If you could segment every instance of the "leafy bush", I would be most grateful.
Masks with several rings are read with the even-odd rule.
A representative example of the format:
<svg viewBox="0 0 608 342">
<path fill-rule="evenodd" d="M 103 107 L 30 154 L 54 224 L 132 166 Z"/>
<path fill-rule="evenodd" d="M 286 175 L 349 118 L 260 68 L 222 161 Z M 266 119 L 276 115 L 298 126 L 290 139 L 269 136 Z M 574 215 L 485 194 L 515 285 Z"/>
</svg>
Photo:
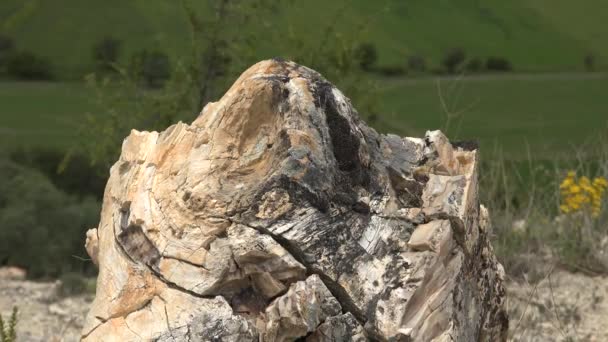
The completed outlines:
<svg viewBox="0 0 608 342">
<path fill-rule="evenodd" d="M 595 56 L 592 54 L 588 54 L 584 57 L 584 61 L 585 70 L 591 72 L 595 70 Z"/>
<path fill-rule="evenodd" d="M 112 37 L 106 37 L 94 45 L 93 50 L 93 58 L 97 66 L 101 70 L 112 70 L 112 64 L 117 62 L 120 54 L 120 50 L 122 43 L 121 41 Z"/>
<path fill-rule="evenodd" d="M 0 316 L 0 342 L 17 342 L 16 336 L 17 337 L 16 331 L 18 311 L 17 307 L 14 307 L 9 321 L 5 324 L 1 314 Z"/>
<path fill-rule="evenodd" d="M 142 50 L 132 56 L 129 69 L 133 77 L 141 81 L 146 86 L 152 88 L 162 88 L 171 75 L 171 67 L 168 56 L 166 54 L 159 51 L 154 51 Z"/>
<path fill-rule="evenodd" d="M 454 48 L 447 51 L 442 61 L 442 64 L 445 68 L 448 73 L 453 74 L 459 71 L 460 67 L 466 59 L 466 54 L 462 48 Z"/>
<path fill-rule="evenodd" d="M 379 67 L 376 69 L 378 73 L 384 76 L 392 77 L 393 76 L 401 76 L 406 74 L 406 70 L 404 67 L 400 66 L 381 66 L 383 67 Z"/>
<path fill-rule="evenodd" d="M 10 55 L 14 53 L 15 45 L 13 39 L 7 36 L 0 34 L 0 74 L 6 72 L 6 65 L 8 61 Z"/>
<path fill-rule="evenodd" d="M 407 60 L 408 68 L 413 71 L 420 72 L 424 72 L 426 69 L 426 63 L 424 57 L 419 55 L 411 55 L 413 56 L 409 56 Z"/>
<path fill-rule="evenodd" d="M 466 70 L 472 73 L 475 73 L 481 71 L 483 67 L 483 63 L 481 59 L 476 57 L 469 60 L 468 61 L 465 66 Z"/>
<path fill-rule="evenodd" d="M 485 66 L 487 70 L 492 71 L 498 71 L 502 72 L 506 71 L 510 71 L 512 70 L 512 66 L 510 62 L 506 59 L 502 57 L 488 57 L 486 61 L 486 65 Z"/>
<path fill-rule="evenodd" d="M 55 277 L 68 271 L 87 272 L 91 273 L 96 270 L 91 262 L 83 262 L 77 256 L 87 256 L 83 244 L 86 229 L 98 225 L 100 205 L 97 201 L 89 197 L 83 198 L 72 197 L 59 190 L 42 174 L 38 171 L 24 167 L 7 160 L 0 160 L 0 232 L 0 265 L 13 265 L 26 268 L 31 278 Z"/>
<path fill-rule="evenodd" d="M 361 69 L 368 71 L 372 70 L 376 63 L 378 58 L 377 50 L 374 44 L 370 43 L 361 43 L 355 50 L 355 59 L 358 63 Z"/>
<path fill-rule="evenodd" d="M 101 200 L 107 179 L 106 169 L 93 166 L 88 158 L 80 154 L 73 153 L 68 156 L 70 162 L 64 163 L 66 156 L 64 152 L 53 149 L 37 148 L 27 148 L 26 147 L 16 149 L 10 153 L 10 159 L 20 165 L 40 171 L 59 189 L 64 192 L 82 197 L 91 196 Z"/>
<path fill-rule="evenodd" d="M 19 79 L 28 80 L 48 80 L 52 79 L 52 67 L 50 61 L 47 59 L 26 51 L 21 51 L 9 55 L 6 64 L 7 73 L 11 76 Z"/>
</svg>

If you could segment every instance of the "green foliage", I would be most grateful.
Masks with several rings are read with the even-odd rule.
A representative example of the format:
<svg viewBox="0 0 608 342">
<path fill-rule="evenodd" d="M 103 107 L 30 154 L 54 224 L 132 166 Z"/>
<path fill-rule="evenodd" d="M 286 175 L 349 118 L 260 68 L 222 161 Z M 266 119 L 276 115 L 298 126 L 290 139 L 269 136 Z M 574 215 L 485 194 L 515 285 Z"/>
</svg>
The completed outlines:
<svg viewBox="0 0 608 342">
<path fill-rule="evenodd" d="M 595 52 L 597 70 L 605 69 L 608 63 L 608 44 L 604 44 L 608 29 L 605 23 L 605 14 L 608 10 L 608 2 L 601 0 L 590 0 L 579 2 L 568 0 L 518 0 L 508 1 L 490 0 L 483 3 L 469 0 L 459 1 L 389 0 L 390 10 L 365 33 L 364 40 L 373 42 L 380 52 L 378 65 L 395 65 L 403 63 L 404 55 L 410 50 L 426 56 L 428 69 L 438 65 L 446 49 L 455 44 L 466 47 L 469 54 L 480 56 L 497 55 L 505 57 L 521 70 L 545 71 L 566 70 L 580 70 L 583 55 L 589 51 Z M 124 41 L 124 59 L 140 49 L 159 49 L 169 53 L 172 61 L 190 54 L 189 25 L 176 1 L 161 0 L 103 1 L 59 0 L 52 1 L 30 0 L 2 0 L 0 4 L 0 18 L 6 18 L 6 25 L 0 25 L 0 30 L 14 38 L 22 48 L 50 58 L 62 79 L 80 79 L 83 74 L 92 70 L 90 54 L 91 45 L 105 35 L 112 35 Z M 307 28 L 298 33 L 308 40 L 322 39 L 315 29 L 324 26 L 333 10 L 340 3 L 335 1 L 309 0 L 300 2 L 284 14 L 289 20 Z M 348 3 L 350 20 L 339 23 L 339 29 L 344 33 L 378 9 L 378 1 L 354 0 Z M 276 41 L 266 43 L 267 31 L 263 28 L 253 32 L 264 56 L 284 55 L 272 46 Z M 285 21 L 282 16 L 269 15 L 253 17 L 258 22 L 266 21 L 272 27 L 284 33 Z M 204 8 L 199 12 L 206 13 L 212 19 L 216 12 Z M 230 1 L 244 6 L 252 1 Z M 61 25 L 56 25 L 56 18 L 63 18 Z M 76 31 L 79 39 L 64 39 L 73 36 Z M 277 1 L 276 6 L 283 6 L 284 2 Z M 237 22 L 233 29 L 240 29 Z M 190 1 L 196 5 L 201 1 Z M 428 23 L 442 23 L 434 26 Z"/>
<path fill-rule="evenodd" d="M 407 63 L 409 70 L 418 72 L 422 72 L 426 71 L 426 62 L 424 57 L 420 55 L 412 55 L 407 57 Z"/>
<path fill-rule="evenodd" d="M 166 54 L 159 51 L 154 51 L 142 50 L 132 56 L 130 65 L 129 66 L 129 71 L 131 74 L 132 79 L 137 80 L 146 87 L 151 88 L 162 88 L 170 77 L 171 75 L 171 67 L 169 58 Z"/>
<path fill-rule="evenodd" d="M 466 59 L 466 54 L 462 48 L 453 48 L 448 51 L 447 52 L 442 60 L 442 64 L 446 70 L 449 74 L 453 74 L 459 71 L 460 66 L 463 64 Z"/>
<path fill-rule="evenodd" d="M 466 63 L 465 67 L 468 72 L 475 73 L 482 71 L 483 67 L 483 64 L 480 58 L 475 57 L 470 59 L 466 62 Z"/>
<path fill-rule="evenodd" d="M 368 118 L 377 117 L 374 80 L 360 69 L 360 65 L 355 57 L 361 44 L 359 35 L 365 24 L 346 35 L 336 29 L 337 18 L 320 31 L 321 40 L 307 40 L 296 34 L 294 27 L 287 28 L 288 36 L 278 35 L 267 22 L 261 19 L 271 15 L 276 18 L 286 14 L 271 0 L 257 0 L 238 2 L 223 0 L 195 1 L 183 0 L 182 4 L 185 16 L 189 23 L 191 40 L 190 52 L 172 65 L 171 77 L 163 88 L 147 89 L 141 88 L 136 67 L 117 68 L 120 76 L 119 80 L 90 74 L 87 78 L 88 85 L 97 95 L 98 107 L 105 110 L 89 114 L 81 130 L 83 136 L 80 151 L 91 158 L 94 163 L 108 168 L 116 159 L 119 153 L 119 144 L 131 129 L 146 130 L 160 130 L 180 120 L 191 121 L 206 103 L 217 100 L 247 67 L 264 58 L 255 39 L 261 32 L 267 32 L 266 37 L 283 51 L 283 56 L 319 71 L 349 96 L 363 115 Z M 210 11 L 216 15 L 202 15 Z M 146 65 L 141 62 L 134 65 Z"/>
<path fill-rule="evenodd" d="M 17 148 L 9 153 L 10 159 L 22 166 L 40 171 L 46 177 L 59 189 L 64 192 L 82 197 L 90 196 L 101 200 L 107 178 L 106 172 L 98 172 L 87 157 L 79 154 L 74 154 L 70 156 L 70 163 L 62 166 L 62 162 L 65 158 L 65 151 L 42 146 L 40 147 L 25 147 Z"/>
<path fill-rule="evenodd" d="M 113 65 L 118 62 L 120 54 L 122 42 L 116 38 L 110 37 L 105 37 L 94 45 L 92 53 L 93 57 L 98 69 L 104 71 L 113 70 Z"/>
<path fill-rule="evenodd" d="M 378 55 L 377 49 L 373 43 L 366 42 L 358 45 L 355 49 L 354 53 L 356 53 L 354 57 L 359 64 L 362 70 L 371 71 L 376 64 L 377 63 Z"/>
<path fill-rule="evenodd" d="M 6 70 L 8 75 L 15 78 L 25 80 L 49 80 L 53 78 L 52 71 L 52 67 L 50 61 L 47 59 L 30 52 L 24 51 L 16 52 L 8 56 L 6 63 Z"/>
<path fill-rule="evenodd" d="M 501 57 L 497 57 L 491 56 L 486 59 L 485 68 L 489 71 L 498 71 L 502 72 L 507 71 L 511 71 L 513 68 L 510 62 L 505 58 Z"/>
<path fill-rule="evenodd" d="M 377 68 L 376 69 L 377 73 L 383 76 L 390 77 L 397 77 L 405 75 L 407 71 L 403 66 L 399 65 L 384 65 L 386 66 L 381 66 Z"/>
<path fill-rule="evenodd" d="M 98 202 L 91 198 L 74 198 L 57 189 L 46 177 L 39 172 L 16 164 L 3 158 L 0 162 L 0 186 L 3 190 L 0 194 L 0 264 L 16 265 L 26 269 L 31 278 L 55 277 L 67 271 L 89 272 L 94 271 L 93 263 L 83 261 L 76 257 L 87 255 L 82 244 L 86 230 L 97 225 L 100 206 Z"/>
<path fill-rule="evenodd" d="M 583 61 L 584 62 L 584 66 L 586 71 L 591 72 L 595 71 L 596 67 L 596 58 L 594 54 L 588 53 L 590 54 L 586 54 Z"/>
<path fill-rule="evenodd" d="M 9 320 L 6 324 L 0 314 L 0 342 L 17 342 L 17 336 L 16 329 L 18 321 L 18 308 L 13 306 L 13 310 Z"/>
<path fill-rule="evenodd" d="M 15 51 L 15 44 L 12 38 L 5 35 L 0 34 L 0 74 L 6 73 L 6 65 L 9 58 Z"/>
</svg>

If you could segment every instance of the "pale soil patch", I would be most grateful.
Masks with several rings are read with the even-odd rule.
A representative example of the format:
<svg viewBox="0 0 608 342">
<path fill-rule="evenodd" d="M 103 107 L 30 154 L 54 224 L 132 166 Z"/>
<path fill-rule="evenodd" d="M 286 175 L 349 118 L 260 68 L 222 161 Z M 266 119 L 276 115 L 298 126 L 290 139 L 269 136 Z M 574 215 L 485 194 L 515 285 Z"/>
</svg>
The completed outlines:
<svg viewBox="0 0 608 342">
<path fill-rule="evenodd" d="M 543 279 L 532 283 L 510 281 L 507 285 L 507 304 L 510 321 L 510 338 L 514 341 L 608 341 L 608 277 L 591 277 L 580 273 L 575 274 L 555 269 L 552 273 L 548 270 Z"/>
<path fill-rule="evenodd" d="M 57 282 L 36 282 L 0 279 L 0 312 L 6 320 L 10 316 L 13 306 L 17 306 L 19 310 L 19 317 L 17 329 L 17 341 L 46 342 L 66 342 L 79 341 L 85 315 L 93 298 L 92 294 L 66 298 L 59 298 L 56 294 Z"/>
</svg>

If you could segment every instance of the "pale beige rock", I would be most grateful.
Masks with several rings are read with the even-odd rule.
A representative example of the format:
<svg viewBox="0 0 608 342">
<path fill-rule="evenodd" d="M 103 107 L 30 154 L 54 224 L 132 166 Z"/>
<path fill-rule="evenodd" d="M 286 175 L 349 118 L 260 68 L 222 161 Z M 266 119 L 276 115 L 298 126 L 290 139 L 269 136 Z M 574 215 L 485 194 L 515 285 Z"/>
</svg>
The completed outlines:
<svg viewBox="0 0 608 342">
<path fill-rule="evenodd" d="M 315 332 L 306 338 L 306 342 L 329 342 L 348 341 L 361 342 L 368 341 L 368 338 L 363 328 L 351 313 L 347 313 L 342 315 L 329 317 L 324 323 L 320 324 Z"/>
<path fill-rule="evenodd" d="M 97 292 L 83 329 L 84 341 L 146 339 L 160 340 L 289 341 L 305 337 L 311 340 L 424 340 L 492 341 L 504 339 L 507 321 L 503 305 L 502 269 L 496 260 L 487 238 L 491 231 L 486 212 L 480 212 L 477 183 L 477 152 L 473 144 L 452 144 L 440 131 L 429 132 L 424 140 L 379 134 L 361 121 L 348 98 L 315 72 L 291 62 L 272 60 L 258 63 L 245 72 L 218 102 L 207 104 L 193 124 L 177 123 L 163 132 L 132 132 L 123 142 L 121 157 L 110 171 L 99 227 L 87 235 L 87 250 L 99 265 Z"/>
<path fill-rule="evenodd" d="M 341 306 L 317 275 L 312 275 L 304 281 L 300 281 L 292 285 L 287 293 L 276 299 L 271 303 L 265 311 L 263 320 L 266 322 L 262 339 L 264 341 L 292 341 L 298 338 L 303 337 L 312 332 L 330 317 L 340 315 L 341 313 Z"/>
<path fill-rule="evenodd" d="M 0 267 L 0 280 L 23 280 L 25 279 L 27 275 L 27 271 L 21 268 L 13 266 L 6 266 L 4 267 Z"/>
<path fill-rule="evenodd" d="M 97 229 L 95 228 L 91 228 L 93 229 L 89 229 L 86 233 L 86 236 L 85 247 L 88 254 L 91 258 L 92 262 L 96 265 L 98 265 L 99 243 L 97 233 Z"/>
<path fill-rule="evenodd" d="M 436 220 L 425 224 L 418 225 L 414 231 L 408 243 L 409 248 L 415 251 L 437 251 L 440 238 L 442 233 L 448 231 L 450 228 L 450 223 L 446 220 Z"/>
</svg>

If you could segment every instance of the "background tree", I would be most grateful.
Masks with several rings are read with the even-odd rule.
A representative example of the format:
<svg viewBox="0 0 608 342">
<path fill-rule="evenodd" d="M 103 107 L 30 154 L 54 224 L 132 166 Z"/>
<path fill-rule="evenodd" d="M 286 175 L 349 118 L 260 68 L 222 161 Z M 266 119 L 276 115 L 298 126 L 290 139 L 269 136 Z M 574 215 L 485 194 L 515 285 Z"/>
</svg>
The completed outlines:
<svg viewBox="0 0 608 342">
<path fill-rule="evenodd" d="M 0 74 L 5 73 L 6 71 L 6 66 L 10 56 L 12 54 L 15 52 L 15 44 L 13 39 L 6 35 L 0 34 Z"/>
<path fill-rule="evenodd" d="M 587 53 L 584 58 L 584 62 L 585 70 L 590 72 L 595 71 L 595 55 L 590 53 Z"/>
<path fill-rule="evenodd" d="M 419 72 L 423 72 L 426 71 L 426 63 L 424 57 L 420 55 L 412 55 L 407 58 L 407 64 L 409 69 L 413 71 Z"/>
<path fill-rule="evenodd" d="M 171 67 L 169 57 L 165 53 L 158 51 L 153 51 L 143 50 L 133 55 L 129 66 L 130 77 L 141 82 L 142 85 L 149 88 L 162 88 L 171 75 Z"/>
<path fill-rule="evenodd" d="M 94 45 L 92 53 L 96 66 L 99 70 L 113 70 L 112 64 L 116 64 L 120 55 L 122 42 L 116 38 L 110 37 L 105 37 Z"/>
<path fill-rule="evenodd" d="M 453 74 L 457 72 L 459 67 L 462 65 L 466 58 L 466 54 L 462 48 L 454 48 L 447 51 L 442 61 L 442 65 L 444 66 L 446 70 L 449 74 Z"/>
<path fill-rule="evenodd" d="M 6 70 L 8 75 L 17 79 L 30 80 L 49 80 L 53 78 L 52 69 L 52 65 L 48 59 L 37 55 L 28 51 L 21 51 L 10 54 L 6 62 Z"/>
<path fill-rule="evenodd" d="M 491 56 L 486 59 L 486 61 L 485 68 L 489 71 L 498 71 L 500 72 L 511 71 L 513 68 L 511 64 L 506 58 L 502 57 Z"/>
<path fill-rule="evenodd" d="M 356 47 L 354 52 L 355 54 L 354 58 L 358 61 L 359 65 L 363 70 L 370 71 L 372 70 L 376 63 L 378 58 L 378 54 L 375 45 L 368 42 L 360 44 Z"/>
</svg>

